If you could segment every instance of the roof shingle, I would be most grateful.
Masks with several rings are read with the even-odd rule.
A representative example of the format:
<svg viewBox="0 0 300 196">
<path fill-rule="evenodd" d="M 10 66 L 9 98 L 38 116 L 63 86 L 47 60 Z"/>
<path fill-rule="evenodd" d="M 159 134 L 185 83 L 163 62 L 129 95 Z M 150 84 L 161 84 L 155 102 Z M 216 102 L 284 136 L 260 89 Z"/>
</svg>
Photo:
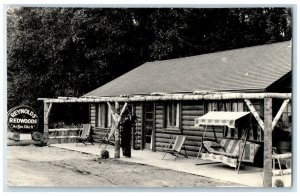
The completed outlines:
<svg viewBox="0 0 300 196">
<path fill-rule="evenodd" d="M 263 90 L 286 74 L 291 71 L 291 52 L 290 41 L 277 43 L 225 51 L 188 57 L 161 61 L 148 62 L 117 78 L 106 84 L 88 93 L 83 96 L 113 96 L 126 95 L 149 94 L 153 92 L 178 93 L 186 93 L 196 91 L 232 91 L 255 90 Z"/>
</svg>

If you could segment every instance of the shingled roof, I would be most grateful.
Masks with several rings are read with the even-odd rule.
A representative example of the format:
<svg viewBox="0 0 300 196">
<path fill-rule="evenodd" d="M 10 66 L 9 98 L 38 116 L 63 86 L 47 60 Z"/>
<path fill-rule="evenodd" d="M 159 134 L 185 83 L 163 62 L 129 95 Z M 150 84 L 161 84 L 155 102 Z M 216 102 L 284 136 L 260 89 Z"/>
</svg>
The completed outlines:
<svg viewBox="0 0 300 196">
<path fill-rule="evenodd" d="M 225 51 L 182 58 L 152 62 L 148 62 L 138 67 L 102 86 L 88 93 L 83 96 L 108 96 L 131 95 L 137 95 L 150 94 L 154 92 L 175 93 L 190 93 L 196 91 L 245 91 L 249 90 L 256 91 L 264 91 L 269 86 L 290 72 L 291 72 L 291 41 L 244 48 Z"/>
</svg>

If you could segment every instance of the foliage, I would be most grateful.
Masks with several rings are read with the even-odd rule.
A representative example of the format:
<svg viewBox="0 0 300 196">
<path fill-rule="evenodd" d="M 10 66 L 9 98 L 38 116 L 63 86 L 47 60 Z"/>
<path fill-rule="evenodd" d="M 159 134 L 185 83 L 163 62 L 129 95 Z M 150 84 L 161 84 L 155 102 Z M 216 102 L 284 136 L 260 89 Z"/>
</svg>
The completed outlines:
<svg viewBox="0 0 300 196">
<path fill-rule="evenodd" d="M 42 104 L 36 100 L 40 97 L 80 96 L 104 84 L 147 61 L 151 61 L 195 55 L 223 50 L 281 41 L 291 39 L 291 8 L 259 8 L 203 9 L 141 8 L 137 9 L 129 8 L 125 9 L 91 8 L 44 8 L 16 7 L 8 9 L 7 13 L 8 49 L 7 53 L 8 57 L 7 73 L 8 77 L 8 108 L 21 104 L 27 104 L 37 109 L 40 115 L 42 114 Z"/>
</svg>

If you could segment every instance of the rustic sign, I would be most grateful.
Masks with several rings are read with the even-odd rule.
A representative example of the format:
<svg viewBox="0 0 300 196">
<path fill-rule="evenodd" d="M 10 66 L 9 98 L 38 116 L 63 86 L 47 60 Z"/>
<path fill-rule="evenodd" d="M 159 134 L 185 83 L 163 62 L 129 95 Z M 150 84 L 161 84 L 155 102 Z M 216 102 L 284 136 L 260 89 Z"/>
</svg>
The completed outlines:
<svg viewBox="0 0 300 196">
<path fill-rule="evenodd" d="M 38 126 L 38 116 L 36 112 L 33 108 L 30 107 L 25 105 L 21 105 L 13 108 L 8 111 L 8 125 L 12 132 L 13 131 L 17 132 L 28 133 L 34 131 Z"/>
</svg>

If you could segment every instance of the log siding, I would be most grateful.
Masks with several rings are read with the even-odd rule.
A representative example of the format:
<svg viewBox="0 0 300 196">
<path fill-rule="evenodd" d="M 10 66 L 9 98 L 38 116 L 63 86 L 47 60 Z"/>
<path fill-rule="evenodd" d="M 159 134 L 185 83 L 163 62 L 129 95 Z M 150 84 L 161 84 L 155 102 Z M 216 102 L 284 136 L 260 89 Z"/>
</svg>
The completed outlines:
<svg viewBox="0 0 300 196">
<path fill-rule="evenodd" d="M 249 111 L 243 100 L 224 100 L 218 101 L 214 100 L 212 101 L 201 100 L 197 101 L 184 101 L 180 102 L 181 106 L 180 107 L 180 132 L 176 131 L 171 132 L 165 128 L 165 101 L 153 102 L 154 112 L 154 127 L 152 148 L 158 151 L 162 151 L 166 147 L 167 147 L 174 135 L 178 134 L 188 136 L 184 145 L 188 156 L 196 156 L 198 152 L 205 129 L 203 126 L 197 127 L 194 126 L 194 119 L 203 115 L 210 111 L 216 110 L 217 111 Z M 143 149 L 142 142 L 143 134 L 142 128 L 143 112 L 142 102 L 136 102 L 129 106 L 136 116 L 136 122 L 132 134 L 134 134 L 132 142 L 132 147 L 135 149 Z M 99 138 L 103 137 L 107 130 L 108 129 L 96 127 L 96 108 L 98 104 L 91 104 L 90 109 L 90 120 L 92 127 L 92 135 L 94 142 L 98 142 Z M 222 138 L 232 138 L 237 139 L 242 136 L 240 128 L 229 130 L 222 127 L 215 127 L 216 136 L 218 140 Z M 263 142 L 263 131 L 258 127 L 256 122 L 252 120 L 251 130 L 249 133 L 248 140 L 258 142 Z M 261 115 L 263 110 L 263 102 L 260 100 L 251 100 L 257 112 Z M 214 139 L 213 127 L 208 126 L 206 132 L 205 137 L 209 139 Z M 119 106 L 122 107 L 122 102 Z"/>
</svg>

